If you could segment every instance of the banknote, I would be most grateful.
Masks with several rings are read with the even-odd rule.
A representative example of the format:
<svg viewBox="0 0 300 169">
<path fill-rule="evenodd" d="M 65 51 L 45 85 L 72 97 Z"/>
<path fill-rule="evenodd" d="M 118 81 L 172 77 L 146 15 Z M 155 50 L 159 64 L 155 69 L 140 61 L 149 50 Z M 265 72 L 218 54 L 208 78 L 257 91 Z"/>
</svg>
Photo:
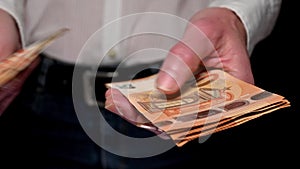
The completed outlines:
<svg viewBox="0 0 300 169">
<path fill-rule="evenodd" d="M 0 87 L 2 86 L 12 79 L 21 71 L 25 69 L 28 65 L 32 63 L 32 61 L 36 59 L 40 53 L 50 45 L 55 40 L 60 37 L 66 32 L 70 30 L 66 28 L 63 28 L 56 31 L 45 38 L 36 42 L 33 43 L 24 48 L 17 51 L 6 58 L 0 62 Z"/>
<path fill-rule="evenodd" d="M 228 129 L 259 117 L 266 114 L 282 108 L 290 106 L 290 102 L 282 96 L 262 89 L 254 85 L 247 83 L 232 76 L 222 70 L 216 69 L 213 69 L 200 73 L 194 77 L 184 85 L 178 95 L 174 97 L 170 97 L 165 95 L 155 88 L 155 83 L 157 74 L 144 78 L 127 81 L 110 83 L 106 87 L 118 89 L 141 114 L 149 120 L 152 124 L 137 124 L 137 126 L 145 128 L 154 127 L 158 130 L 166 133 L 174 140 L 177 146 L 182 146 L 191 140 L 204 136 Z"/>
</svg>

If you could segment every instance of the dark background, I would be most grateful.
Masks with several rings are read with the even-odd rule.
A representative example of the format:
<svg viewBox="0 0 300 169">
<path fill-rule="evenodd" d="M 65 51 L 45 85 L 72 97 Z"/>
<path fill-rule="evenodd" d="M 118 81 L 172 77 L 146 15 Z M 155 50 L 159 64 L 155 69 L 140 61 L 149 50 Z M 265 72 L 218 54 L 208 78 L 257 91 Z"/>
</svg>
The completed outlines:
<svg viewBox="0 0 300 169">
<path fill-rule="evenodd" d="M 279 94 L 287 98 L 291 103 L 291 107 L 278 110 L 233 128 L 214 134 L 205 142 L 199 145 L 195 151 L 199 154 L 199 168 L 205 164 L 212 167 L 214 166 L 247 168 L 254 167 L 269 167 L 299 168 L 299 143 L 298 139 L 299 135 L 299 122 L 297 116 L 299 112 L 299 89 L 300 85 L 297 85 L 300 77 L 299 64 L 299 45 L 299 28 L 298 24 L 299 20 L 298 16 L 295 1 L 283 0 L 281 11 L 275 27 L 271 34 L 257 45 L 251 57 L 251 59 L 256 86 L 271 92 Z M 196 142 L 191 144 L 200 144 Z"/>
<path fill-rule="evenodd" d="M 298 112 L 299 92 L 297 82 L 300 76 L 299 71 L 300 66 L 297 61 L 299 46 L 298 30 L 298 24 L 299 18 L 297 18 L 295 0 L 283 0 L 281 11 L 275 27 L 270 36 L 259 43 L 256 47 L 251 58 L 256 85 L 268 91 L 279 94 L 287 98 L 291 103 L 291 107 L 278 110 L 233 128 L 214 134 L 205 142 L 201 144 L 196 140 L 187 144 L 184 149 L 188 149 L 192 147 L 194 155 L 198 160 L 195 168 L 202 168 L 205 166 L 216 167 L 237 167 L 241 168 L 260 167 L 274 167 L 297 168 L 299 155 L 298 128 L 299 123 L 296 115 Z M 15 147 L 4 140 L 10 140 L 2 137 L 12 136 L 19 139 L 17 142 L 22 142 L 22 137 L 26 137 L 26 135 L 13 136 L 20 126 L 14 126 L 19 120 L 22 124 L 26 124 L 26 117 L 11 117 L 11 115 L 7 115 L 0 118 L 0 153 L 2 157 L 10 154 L 3 154 L 3 148 L 7 150 L 6 153 L 14 153 L 9 155 L 17 157 L 20 155 Z M 13 118 L 14 124 L 10 123 Z"/>
</svg>

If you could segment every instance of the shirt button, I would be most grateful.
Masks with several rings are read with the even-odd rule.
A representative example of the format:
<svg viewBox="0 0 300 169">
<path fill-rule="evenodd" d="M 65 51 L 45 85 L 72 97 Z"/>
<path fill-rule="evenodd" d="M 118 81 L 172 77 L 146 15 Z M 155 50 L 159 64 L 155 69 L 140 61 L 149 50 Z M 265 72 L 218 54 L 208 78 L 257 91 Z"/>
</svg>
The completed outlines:
<svg viewBox="0 0 300 169">
<path fill-rule="evenodd" d="M 107 56 L 108 54 L 109 58 L 114 59 L 116 58 L 117 54 L 115 50 L 111 49 L 109 50 Z"/>
</svg>

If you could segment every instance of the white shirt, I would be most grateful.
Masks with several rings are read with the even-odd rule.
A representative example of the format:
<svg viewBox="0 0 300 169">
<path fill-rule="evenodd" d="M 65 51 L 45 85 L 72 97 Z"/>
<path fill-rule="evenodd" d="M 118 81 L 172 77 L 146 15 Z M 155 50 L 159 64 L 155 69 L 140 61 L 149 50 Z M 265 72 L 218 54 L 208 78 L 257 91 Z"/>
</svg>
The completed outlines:
<svg viewBox="0 0 300 169">
<path fill-rule="evenodd" d="M 93 64 L 98 63 L 100 59 L 102 64 L 113 64 L 126 60 L 126 64 L 133 64 L 160 60 L 164 58 L 167 50 L 171 48 L 178 40 L 182 35 L 187 22 L 195 13 L 204 8 L 209 7 L 224 7 L 233 10 L 240 18 L 244 24 L 247 32 L 248 48 L 250 55 L 256 43 L 269 35 L 274 25 L 280 9 L 281 0 L 128 0 L 124 1 L 118 0 L 90 0 L 86 1 L 82 0 L 0 0 L 0 8 L 5 10 L 14 17 L 19 28 L 23 47 L 40 39 L 61 28 L 65 27 L 70 28 L 71 31 L 56 41 L 48 48 L 43 52 L 51 57 L 66 62 L 73 63 L 77 61 L 83 64 Z"/>
</svg>

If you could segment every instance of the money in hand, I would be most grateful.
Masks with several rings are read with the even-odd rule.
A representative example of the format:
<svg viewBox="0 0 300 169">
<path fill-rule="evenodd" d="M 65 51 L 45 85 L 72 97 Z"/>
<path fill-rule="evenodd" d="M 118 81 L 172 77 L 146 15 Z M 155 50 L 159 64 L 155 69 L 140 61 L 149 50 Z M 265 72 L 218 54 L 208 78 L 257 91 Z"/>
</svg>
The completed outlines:
<svg viewBox="0 0 300 169">
<path fill-rule="evenodd" d="M 119 90 L 139 112 L 151 122 L 159 131 L 163 131 L 173 139 L 178 147 L 182 146 L 188 142 L 197 138 L 210 135 L 214 133 L 234 127 L 279 109 L 290 106 L 290 102 L 282 96 L 262 89 L 258 87 L 240 80 L 221 70 L 217 69 L 213 69 L 199 74 L 193 79 L 185 84 L 182 88 L 178 96 L 170 98 L 158 91 L 155 87 L 155 82 L 158 75 L 154 75 L 144 78 L 121 82 L 116 82 L 107 84 L 107 88 L 114 88 Z M 137 126 L 147 128 L 147 124 L 137 124 Z"/>
<path fill-rule="evenodd" d="M 23 49 L 21 49 L 12 54 L 0 62 L 0 87 L 4 86 L 4 85 L 15 77 L 23 70 L 29 66 L 39 55 L 45 49 L 55 40 L 59 37 L 60 37 L 66 32 L 70 30 L 66 28 L 63 28 L 56 31 L 44 39 L 38 41 L 28 46 Z"/>
</svg>

